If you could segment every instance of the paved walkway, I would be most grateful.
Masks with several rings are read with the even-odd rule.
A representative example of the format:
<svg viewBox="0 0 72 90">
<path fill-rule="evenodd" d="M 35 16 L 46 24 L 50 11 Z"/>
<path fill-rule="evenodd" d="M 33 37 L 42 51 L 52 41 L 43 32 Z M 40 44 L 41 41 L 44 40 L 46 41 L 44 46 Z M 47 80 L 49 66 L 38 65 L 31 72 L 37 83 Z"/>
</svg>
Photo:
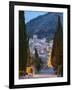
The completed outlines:
<svg viewBox="0 0 72 90">
<path fill-rule="evenodd" d="M 40 74 L 54 74 L 54 69 L 52 68 L 45 68 L 40 70 Z"/>
<path fill-rule="evenodd" d="M 33 75 L 34 78 L 52 78 L 57 77 L 57 75 L 51 74 L 40 74 L 42 75 L 38 74 Z"/>
<path fill-rule="evenodd" d="M 52 77 L 56 77 L 58 76 L 54 74 L 54 72 L 53 68 L 44 68 L 43 70 L 42 68 L 38 74 L 32 74 L 24 76 L 19 77 L 22 79 L 33 78 L 48 78 Z"/>
<path fill-rule="evenodd" d="M 34 74 L 33 77 L 39 77 L 41 78 L 44 77 L 42 78 L 46 77 L 44 78 L 48 77 L 46 78 L 51 77 L 56 77 L 58 76 L 54 74 L 54 72 L 53 68 L 44 68 L 46 69 L 41 69 L 39 73 L 40 74 Z"/>
</svg>

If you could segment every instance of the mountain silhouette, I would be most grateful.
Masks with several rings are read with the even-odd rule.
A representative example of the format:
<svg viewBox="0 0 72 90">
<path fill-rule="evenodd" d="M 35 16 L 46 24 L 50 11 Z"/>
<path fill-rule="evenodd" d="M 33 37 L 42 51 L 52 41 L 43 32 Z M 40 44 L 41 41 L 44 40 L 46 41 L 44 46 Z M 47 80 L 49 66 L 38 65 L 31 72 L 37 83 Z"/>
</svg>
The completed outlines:
<svg viewBox="0 0 72 90">
<path fill-rule="evenodd" d="M 29 38 L 32 38 L 35 33 L 38 37 L 39 38 L 43 38 L 52 39 L 54 36 L 55 30 L 56 32 L 57 20 L 57 16 L 60 16 L 62 25 L 63 23 L 63 14 L 61 13 L 54 13 L 56 12 L 52 13 L 51 12 L 44 15 L 41 15 L 31 20 L 27 23 L 26 22 L 26 27 L 27 33 Z"/>
</svg>

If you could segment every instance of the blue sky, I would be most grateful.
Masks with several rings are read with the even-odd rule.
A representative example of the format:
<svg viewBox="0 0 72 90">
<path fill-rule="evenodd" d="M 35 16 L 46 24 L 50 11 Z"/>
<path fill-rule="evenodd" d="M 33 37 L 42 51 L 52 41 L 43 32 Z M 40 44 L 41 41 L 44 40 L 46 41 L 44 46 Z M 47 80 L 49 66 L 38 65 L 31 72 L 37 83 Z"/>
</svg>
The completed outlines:
<svg viewBox="0 0 72 90">
<path fill-rule="evenodd" d="M 48 12 L 44 12 L 32 11 L 26 11 L 24 12 L 25 16 L 25 23 L 29 22 L 30 20 L 35 18 L 41 15 L 43 15 L 47 13 Z"/>
</svg>

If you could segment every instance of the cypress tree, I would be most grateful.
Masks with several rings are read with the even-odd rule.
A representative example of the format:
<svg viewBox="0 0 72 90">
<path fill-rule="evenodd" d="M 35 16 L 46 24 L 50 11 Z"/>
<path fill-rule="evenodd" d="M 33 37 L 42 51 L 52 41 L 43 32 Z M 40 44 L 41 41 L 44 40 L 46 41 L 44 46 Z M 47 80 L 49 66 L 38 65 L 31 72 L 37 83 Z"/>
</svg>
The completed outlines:
<svg viewBox="0 0 72 90">
<path fill-rule="evenodd" d="M 39 72 L 43 63 L 42 62 L 41 58 L 39 57 L 36 47 L 35 50 L 35 54 L 34 58 L 33 63 L 37 72 Z"/>
<path fill-rule="evenodd" d="M 56 74 L 59 75 L 63 76 L 63 28 L 60 20 L 60 16 L 58 16 L 58 19 L 56 32 L 54 38 L 53 46 L 52 51 L 51 58 L 51 62 L 53 66 L 55 69 Z"/>
<path fill-rule="evenodd" d="M 26 72 L 27 58 L 27 37 L 25 24 L 24 13 L 24 11 L 19 11 L 19 71 L 21 71 L 22 73 L 22 71 Z"/>
</svg>

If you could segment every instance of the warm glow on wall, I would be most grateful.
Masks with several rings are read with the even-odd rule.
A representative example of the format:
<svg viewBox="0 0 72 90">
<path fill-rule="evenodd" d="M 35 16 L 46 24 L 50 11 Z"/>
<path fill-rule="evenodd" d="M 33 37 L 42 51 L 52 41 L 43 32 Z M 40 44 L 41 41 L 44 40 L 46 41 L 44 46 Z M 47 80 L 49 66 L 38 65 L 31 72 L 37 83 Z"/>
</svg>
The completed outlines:
<svg viewBox="0 0 72 90">
<path fill-rule="evenodd" d="M 51 53 L 49 53 L 48 60 L 48 67 L 51 68 L 53 67 L 51 63 Z"/>
</svg>

